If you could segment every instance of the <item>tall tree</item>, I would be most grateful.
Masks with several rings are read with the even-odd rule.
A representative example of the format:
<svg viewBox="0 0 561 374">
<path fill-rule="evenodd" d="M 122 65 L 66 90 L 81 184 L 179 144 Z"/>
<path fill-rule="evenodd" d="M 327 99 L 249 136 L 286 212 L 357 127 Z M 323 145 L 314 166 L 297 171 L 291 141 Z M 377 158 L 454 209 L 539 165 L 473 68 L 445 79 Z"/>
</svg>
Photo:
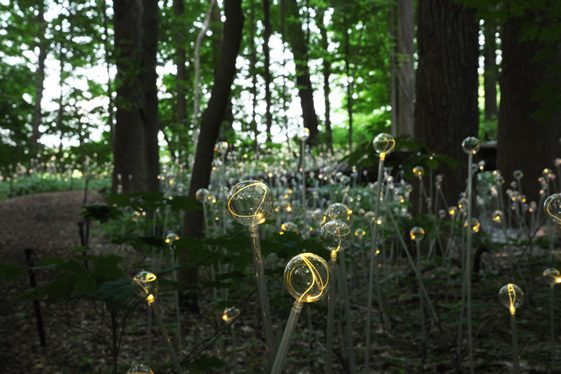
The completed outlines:
<svg viewBox="0 0 561 374">
<path fill-rule="evenodd" d="M 397 128 L 396 135 L 401 136 L 405 135 L 414 136 L 414 118 L 415 88 L 413 59 L 414 45 L 414 9 L 413 0 L 398 0 L 397 5 L 397 54 L 396 58 L 397 68 Z"/>
<path fill-rule="evenodd" d="M 476 136 L 478 132 L 478 109 L 477 105 L 478 91 L 478 29 L 474 10 L 466 7 L 453 0 L 425 0 L 418 3 L 418 51 L 419 59 L 416 80 L 415 123 L 415 135 L 435 152 L 447 155 L 464 165 L 458 170 L 443 169 L 446 176 L 446 190 L 450 201 L 457 199 L 459 192 L 464 190 L 466 174 L 466 155 L 462 152 L 461 143 L 466 136 Z"/>
<path fill-rule="evenodd" d="M 231 87 L 236 74 L 236 61 L 241 44 L 244 19 L 240 0 L 230 0 L 224 2 L 224 11 L 226 19 L 224 25 L 219 65 L 215 70 L 214 81 L 209 101 L 202 117 L 201 126 L 197 144 L 189 191 L 189 196 L 194 199 L 196 191 L 201 188 L 206 188 L 209 184 L 215 145 L 226 110 L 230 100 Z M 184 236 L 199 237 L 203 235 L 203 215 L 202 210 L 195 210 L 186 213 L 183 230 Z M 185 271 L 181 276 L 182 280 L 191 282 L 196 280 L 196 272 Z M 186 264 L 187 258 L 183 256 L 182 261 Z"/>
<path fill-rule="evenodd" d="M 310 78 L 310 73 L 308 63 L 308 47 L 300 18 L 298 5 L 296 0 L 285 0 L 285 7 L 287 14 L 285 36 L 291 48 L 295 60 L 296 78 L 296 82 L 299 94 L 303 116 L 304 127 L 308 128 L 310 132 L 308 140 L 308 144 L 315 144 L 318 133 L 318 120 L 314 105 L 313 94 L 313 90 Z"/>
<path fill-rule="evenodd" d="M 123 192 L 144 191 L 145 168 L 144 123 L 141 112 L 144 103 L 143 84 L 141 77 L 143 54 L 142 50 L 143 34 L 143 15 L 144 9 L 142 0 L 132 0 L 128 1 L 114 1 L 115 56 L 117 69 L 116 127 L 115 131 L 113 185 L 116 189 L 117 175 L 121 174 L 123 183 Z"/>
<path fill-rule="evenodd" d="M 269 143 L 271 140 L 272 115 L 271 110 L 271 83 L 270 60 L 270 50 L 269 43 L 271 35 L 270 5 L 270 0 L 263 0 L 264 27 L 263 38 L 264 71 L 263 75 L 265 83 L 265 100 L 266 110 L 265 115 L 267 140 Z"/>
<path fill-rule="evenodd" d="M 531 199 L 537 199 L 539 186 L 536 182 L 544 167 L 551 167 L 552 160 L 559 155 L 559 147 L 561 112 L 558 105 L 561 95 L 559 85 L 561 78 L 558 67 L 561 62 L 561 55 L 559 48 L 561 35 L 556 31 L 557 21 L 541 9 L 537 11 L 530 11 L 521 16 L 511 18 L 506 21 L 502 30 L 502 70 L 500 78 L 501 100 L 499 112 L 498 141 L 498 168 L 506 179 L 512 179 L 513 170 L 520 169 L 526 174 L 522 180 L 522 191 Z M 527 36 L 528 24 L 529 19 L 540 20 L 543 35 L 548 39 L 542 40 Z"/>
<path fill-rule="evenodd" d="M 159 9 L 157 0 L 151 0 L 149 1 L 144 1 L 143 24 L 143 30 L 142 67 L 141 74 L 144 97 L 143 109 L 141 111 L 145 131 L 144 141 L 145 163 L 146 167 L 145 174 L 146 191 L 159 191 L 159 181 L 158 177 L 160 172 L 159 155 L 158 135 L 160 128 L 158 112 L 158 95 L 156 67 L 157 63 L 158 39 L 158 28 Z"/>
<path fill-rule="evenodd" d="M 483 51 L 484 57 L 484 114 L 486 119 L 490 119 L 497 116 L 497 83 L 498 71 L 496 61 L 496 51 L 497 47 L 496 40 L 496 36 L 497 28 L 495 23 L 491 18 L 486 19 L 483 27 L 485 42 Z"/>
<path fill-rule="evenodd" d="M 40 137 L 40 127 L 42 119 L 42 103 L 45 75 L 45 62 L 47 55 L 47 48 L 46 33 L 47 23 L 45 19 L 45 1 L 43 0 L 38 1 L 37 22 L 37 45 L 39 52 L 37 59 L 37 65 L 35 73 L 35 98 L 33 115 L 32 120 L 32 131 L 31 142 L 33 146 L 32 152 L 37 153 L 39 146 L 38 141 Z"/>
<path fill-rule="evenodd" d="M 176 82 L 176 100 L 175 121 L 178 125 L 180 137 L 180 142 L 186 141 L 186 135 L 188 127 L 187 124 L 187 102 L 186 98 L 187 80 L 186 57 L 185 43 L 186 43 L 185 33 L 186 28 L 184 16 L 185 14 L 185 0 L 173 0 L 173 10 L 176 22 L 174 35 L 175 43 Z"/>
<path fill-rule="evenodd" d="M 318 10 L 316 14 L 316 24 L 320 30 L 322 55 L 322 64 L 323 86 L 325 113 L 324 125 L 325 129 L 325 139 L 328 151 L 332 154 L 333 152 L 333 143 L 331 123 L 330 87 L 331 67 L 331 62 L 329 50 L 328 51 L 329 43 L 326 25 L 324 23 L 324 10 Z"/>
</svg>

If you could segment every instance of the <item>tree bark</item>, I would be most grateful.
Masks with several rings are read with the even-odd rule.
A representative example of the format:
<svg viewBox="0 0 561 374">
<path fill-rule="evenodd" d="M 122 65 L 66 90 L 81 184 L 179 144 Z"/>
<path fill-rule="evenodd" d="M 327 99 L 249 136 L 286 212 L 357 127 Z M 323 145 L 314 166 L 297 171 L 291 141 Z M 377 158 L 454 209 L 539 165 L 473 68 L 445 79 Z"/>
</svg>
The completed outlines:
<svg viewBox="0 0 561 374">
<path fill-rule="evenodd" d="M 397 6 L 398 12 L 397 21 L 398 25 L 397 32 L 397 80 L 398 84 L 397 109 L 398 112 L 397 117 L 398 122 L 396 135 L 401 136 L 414 136 L 414 122 L 415 88 L 413 59 L 414 47 L 414 20 L 413 13 L 414 11 L 413 0 L 398 0 Z"/>
<path fill-rule="evenodd" d="M 209 184 L 215 145 L 218 138 L 220 127 L 229 102 L 231 89 L 236 73 L 236 60 L 241 44 L 244 19 L 240 0 L 230 0 L 224 2 L 224 7 L 226 19 L 224 26 L 224 31 L 221 48 L 220 61 L 216 70 L 210 99 L 202 117 L 200 134 L 198 140 L 189 191 L 189 196 L 194 199 L 196 191 L 201 188 L 206 188 Z M 186 212 L 183 230 L 184 236 L 201 237 L 203 233 L 203 216 L 202 209 Z M 184 271 L 180 275 L 183 281 L 196 282 L 196 272 Z M 187 263 L 188 254 L 184 254 L 181 259 L 183 263 Z"/>
<path fill-rule="evenodd" d="M 37 20 L 39 25 L 37 37 L 39 41 L 38 42 L 39 52 L 35 74 L 35 95 L 34 110 L 32 120 L 32 132 L 31 141 L 33 154 L 37 153 L 39 149 L 40 127 L 42 120 L 42 110 L 41 101 L 42 103 L 45 75 L 45 62 L 47 55 L 47 47 L 45 38 L 47 23 L 44 17 L 45 9 L 45 4 L 44 0 L 39 1 Z"/>
<path fill-rule="evenodd" d="M 123 192 L 130 192 L 143 191 L 145 187 L 145 167 L 144 126 L 141 111 L 144 104 L 143 87 L 141 76 L 142 66 L 143 13 L 144 9 L 142 0 L 132 0 L 128 1 L 114 1 L 115 52 L 118 84 L 117 91 L 113 181 L 113 191 L 117 185 L 117 175 L 122 175 Z"/>
<path fill-rule="evenodd" d="M 325 139 L 327 148 L 330 153 L 333 154 L 333 146 L 331 122 L 330 92 L 330 85 L 331 67 L 330 54 L 328 50 L 329 43 L 327 29 L 323 23 L 324 11 L 318 11 L 317 14 L 316 23 L 320 31 L 321 41 L 321 46 L 323 54 L 322 61 L 323 87 L 324 95 L 325 117 L 324 123 L 325 129 Z"/>
<path fill-rule="evenodd" d="M 398 109 L 398 92 L 399 88 L 398 79 L 397 45 L 397 33 L 396 6 L 394 3 L 390 3 L 388 13 L 388 30 L 390 42 L 390 63 L 391 67 L 390 78 L 390 97 L 391 113 L 392 135 L 397 136 L 399 130 Z"/>
<path fill-rule="evenodd" d="M 173 0 L 173 9 L 176 20 L 175 39 L 176 81 L 176 105 L 175 120 L 178 126 L 179 139 L 180 143 L 180 150 L 187 138 L 186 134 L 188 129 L 187 116 L 187 102 L 186 98 L 187 78 L 185 40 L 186 26 L 184 21 L 185 13 L 185 0 Z M 177 157 L 181 157 L 181 155 L 177 155 Z"/>
<path fill-rule="evenodd" d="M 257 96 L 257 56 L 255 36 L 256 36 L 256 21 L 255 12 L 256 14 L 255 0 L 251 0 L 250 8 L 249 37 L 249 49 L 250 53 L 249 60 L 250 65 L 249 68 L 252 83 L 251 85 L 252 105 L 250 129 L 253 134 L 253 149 L 256 156 L 258 155 L 259 146 L 258 141 L 258 134 L 259 136 L 256 117 L 256 111 L 258 103 Z M 264 50 L 268 48 L 264 46 Z M 270 133 L 268 133 L 269 137 Z"/>
<path fill-rule="evenodd" d="M 467 173 L 466 156 L 461 147 L 462 140 L 468 136 L 478 136 L 478 108 L 477 104 L 478 92 L 478 29 L 474 11 L 451 0 L 423 0 L 418 3 L 418 45 L 419 61 L 416 80 L 415 124 L 415 135 L 433 151 L 447 155 L 460 163 L 461 167 L 455 170 L 445 168 L 441 169 L 446 176 L 446 193 L 450 201 L 455 201 L 458 197 L 459 192 L 464 190 Z"/>
<path fill-rule="evenodd" d="M 558 108 L 560 74 L 556 70 L 561 61 L 558 45 L 551 46 L 539 41 L 524 39 L 523 29 L 525 20 L 521 17 L 507 20 L 502 31 L 502 70 L 500 78 L 501 98 L 499 113 L 497 165 L 506 180 L 513 180 L 512 173 L 519 168 L 525 175 L 522 181 L 522 190 L 529 200 L 538 200 L 538 180 L 544 167 L 550 167 L 554 158 L 558 156 L 561 114 Z M 554 101 L 551 111 L 544 111 L 548 105 L 550 97 Z M 538 19 L 535 14 L 525 14 L 524 17 L 533 17 L 530 19 Z M 547 56 L 548 50 L 554 53 Z"/>
<path fill-rule="evenodd" d="M 497 47 L 496 42 L 496 36 L 495 36 L 497 29 L 496 25 L 490 20 L 485 20 L 484 29 L 485 44 L 484 45 L 484 111 L 485 119 L 491 119 L 497 116 L 497 80 L 498 72 L 496 62 L 496 51 Z"/>
<path fill-rule="evenodd" d="M 353 95 L 354 77 L 351 77 L 350 66 L 350 48 L 349 31 L 346 20 L 345 23 L 344 50 L 344 62 L 346 78 L 347 113 L 348 115 L 348 143 L 349 153 L 352 153 L 353 149 Z"/>
<path fill-rule="evenodd" d="M 271 110 L 271 89 L 270 87 L 271 83 L 270 60 L 270 51 L 269 42 L 271 34 L 270 7 L 270 0 L 263 0 L 264 25 L 263 44 L 264 66 L 265 95 L 266 113 L 265 111 L 266 131 L 267 141 L 270 142 L 271 140 L 272 115 Z"/>
<path fill-rule="evenodd" d="M 143 24 L 142 72 L 142 81 L 144 96 L 144 106 L 141 112 L 144 125 L 145 166 L 145 185 L 147 191 L 155 192 L 159 191 L 159 182 L 158 177 L 160 172 L 158 135 L 160 128 L 158 109 L 157 73 L 156 71 L 157 59 L 159 19 L 159 9 L 157 0 L 144 1 Z"/>
<path fill-rule="evenodd" d="M 113 89 L 113 85 L 111 77 L 111 50 L 109 36 L 109 18 L 107 14 L 107 8 L 108 8 L 106 0 L 102 0 L 100 12 L 103 20 L 104 49 L 106 70 L 107 76 L 107 86 L 108 108 L 107 107 L 108 115 L 108 123 L 110 130 L 110 141 L 111 147 L 113 150 L 115 131 L 114 110 Z"/>
<path fill-rule="evenodd" d="M 288 28 L 285 35 L 292 50 L 294 56 L 296 71 L 296 82 L 299 94 L 303 116 L 304 126 L 309 129 L 310 135 L 307 141 L 308 145 L 314 145 L 318 136 L 318 121 L 314 105 L 313 96 L 313 91 L 308 64 L 308 46 L 306 43 L 306 36 L 303 30 L 299 14 L 297 0 L 286 0 L 285 6 L 288 16 L 286 22 Z"/>
</svg>

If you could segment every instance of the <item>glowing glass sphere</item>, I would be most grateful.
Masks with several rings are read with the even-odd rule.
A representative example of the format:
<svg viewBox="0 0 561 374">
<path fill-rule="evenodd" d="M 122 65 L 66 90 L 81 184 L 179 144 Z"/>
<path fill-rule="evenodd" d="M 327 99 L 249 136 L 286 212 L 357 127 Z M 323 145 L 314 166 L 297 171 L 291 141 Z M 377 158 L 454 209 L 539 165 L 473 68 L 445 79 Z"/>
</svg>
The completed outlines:
<svg viewBox="0 0 561 374">
<path fill-rule="evenodd" d="M 420 178 L 422 178 L 424 174 L 424 168 L 421 166 L 415 166 L 412 170 L 413 173 L 415 177 Z"/>
<path fill-rule="evenodd" d="M 472 217 L 469 221 L 467 220 L 464 221 L 464 228 L 470 228 L 472 233 L 478 233 L 481 229 L 481 225 L 478 219 L 474 217 Z"/>
<path fill-rule="evenodd" d="M 499 291 L 499 301 L 505 308 L 509 309 L 510 313 L 514 315 L 517 309 L 523 304 L 524 300 L 524 293 L 520 287 L 512 283 L 508 283 L 502 287 Z"/>
<path fill-rule="evenodd" d="M 308 139 L 310 135 L 310 130 L 307 128 L 300 128 L 297 134 L 297 138 L 302 141 L 304 141 Z"/>
<path fill-rule="evenodd" d="M 457 214 L 458 208 L 455 206 L 450 206 L 448 210 L 448 214 L 452 217 L 453 217 Z"/>
<path fill-rule="evenodd" d="M 395 138 L 391 135 L 387 133 L 382 133 L 377 135 L 374 139 L 372 144 L 375 151 L 380 157 L 380 158 L 384 159 L 386 155 L 390 154 L 396 146 Z"/>
<path fill-rule="evenodd" d="M 352 210 L 345 205 L 341 203 L 334 203 L 328 207 L 326 214 L 328 221 L 334 220 L 338 220 L 346 222 L 350 221 L 352 216 Z"/>
<path fill-rule="evenodd" d="M 520 170 L 516 170 L 513 172 L 513 176 L 516 180 L 520 180 L 522 177 L 523 179 L 524 173 Z"/>
<path fill-rule="evenodd" d="M 350 229 L 348 225 L 344 222 L 339 220 L 332 220 L 334 221 L 329 221 L 323 225 L 320 231 L 320 239 L 323 245 L 327 250 L 332 251 L 337 251 L 341 250 L 344 246 L 345 239 L 350 233 Z"/>
<path fill-rule="evenodd" d="M 229 143 L 226 141 L 220 141 L 222 142 L 218 142 L 215 147 L 215 151 L 219 153 L 219 155 L 224 156 L 227 152 L 229 148 Z"/>
<path fill-rule="evenodd" d="M 468 154 L 474 155 L 479 151 L 480 147 L 480 143 L 478 138 L 469 136 L 471 137 L 466 137 L 462 142 L 462 148 L 465 153 Z"/>
<path fill-rule="evenodd" d="M 203 203 L 205 202 L 207 198 L 210 193 L 208 189 L 204 188 L 201 188 L 196 191 L 195 196 L 196 200 Z"/>
<path fill-rule="evenodd" d="M 409 234 L 412 241 L 419 242 L 423 239 L 425 235 L 425 231 L 423 228 L 416 226 L 410 230 Z"/>
<path fill-rule="evenodd" d="M 153 273 L 144 270 L 135 274 L 133 278 L 133 282 L 138 286 L 140 296 L 146 299 L 148 304 L 152 304 L 155 300 L 158 288 L 157 276 Z"/>
<path fill-rule="evenodd" d="M 290 260 L 286 266 L 284 273 L 284 281 L 285 287 L 291 296 L 295 298 L 298 302 L 315 302 L 321 299 L 326 293 L 329 282 L 329 270 L 327 262 L 322 258 L 312 253 L 301 253 Z"/>
<path fill-rule="evenodd" d="M 545 280 L 545 281 L 548 285 L 553 286 L 559 283 L 561 283 L 561 274 L 558 269 L 553 268 L 549 268 L 545 270 L 544 269 L 543 276 Z"/>
<path fill-rule="evenodd" d="M 500 210 L 495 210 L 492 214 L 491 218 L 494 223 L 498 224 L 502 223 L 504 219 L 504 215 L 502 211 Z"/>
<path fill-rule="evenodd" d="M 556 222 L 561 223 L 561 194 L 557 193 L 549 196 L 544 202 L 544 209 L 547 214 Z"/>
<path fill-rule="evenodd" d="M 167 233 L 164 242 L 165 240 L 165 244 L 170 245 L 174 243 L 176 241 L 180 239 L 180 238 L 175 232 L 171 232 L 171 231 Z"/>
<path fill-rule="evenodd" d="M 227 209 L 234 219 L 239 223 L 246 226 L 255 226 L 264 223 L 273 209 L 273 199 L 268 187 L 263 182 L 252 180 L 246 180 L 235 185 L 229 195 L 227 203 Z"/>
<path fill-rule="evenodd" d="M 364 229 L 360 228 L 359 228 L 355 230 L 354 235 L 354 236 L 358 238 L 358 240 L 362 240 L 366 234 L 366 231 Z"/>
<path fill-rule="evenodd" d="M 298 231 L 298 226 L 294 223 L 290 221 L 288 221 L 283 223 L 282 222 L 280 229 L 280 234 L 282 235 L 287 232 L 295 233 L 298 234 L 299 230 Z"/>
<path fill-rule="evenodd" d="M 221 316 L 222 321 L 228 325 L 232 323 L 236 318 L 238 318 L 241 313 L 241 312 L 238 308 L 234 307 L 227 307 L 229 308 L 225 308 Z"/>
<path fill-rule="evenodd" d="M 151 368 L 144 364 L 140 363 L 133 363 L 129 369 L 128 368 L 127 374 L 154 374 L 154 373 Z"/>
</svg>

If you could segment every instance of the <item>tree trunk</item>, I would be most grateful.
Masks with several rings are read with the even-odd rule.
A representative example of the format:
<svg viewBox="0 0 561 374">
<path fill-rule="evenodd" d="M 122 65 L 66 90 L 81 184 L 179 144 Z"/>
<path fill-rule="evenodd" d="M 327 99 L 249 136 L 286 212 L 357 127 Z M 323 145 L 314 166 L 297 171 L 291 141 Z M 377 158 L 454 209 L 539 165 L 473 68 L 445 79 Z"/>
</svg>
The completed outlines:
<svg viewBox="0 0 561 374">
<path fill-rule="evenodd" d="M 397 19 L 398 23 L 397 53 L 397 72 L 398 92 L 397 101 L 398 121 L 396 134 L 399 136 L 414 136 L 414 121 L 415 89 L 413 60 L 414 46 L 414 23 L 413 10 L 414 12 L 413 0 L 398 0 L 398 15 Z"/>
<path fill-rule="evenodd" d="M 354 80 L 351 76 L 350 69 L 350 49 L 349 30 L 347 26 L 347 22 L 345 22 L 344 52 L 344 62 L 346 78 L 347 107 L 348 121 L 348 143 L 349 153 L 352 153 L 353 149 L 353 90 Z"/>
<path fill-rule="evenodd" d="M 188 129 L 187 118 L 187 105 L 186 96 L 187 80 L 185 40 L 185 34 L 187 31 L 184 18 L 185 16 L 185 0 L 173 0 L 173 7 L 174 15 L 176 19 L 175 40 L 176 84 L 176 109 L 175 113 L 180 145 L 179 148 L 183 147 L 187 138 L 186 134 Z M 182 156 L 179 153 L 178 158 Z M 176 150 L 181 153 L 180 149 Z"/>
<path fill-rule="evenodd" d="M 145 187 L 145 165 L 144 124 L 141 113 L 142 108 L 144 104 L 143 87 L 141 76 L 142 66 L 143 0 L 132 0 L 128 2 L 122 1 L 114 1 L 115 54 L 116 60 L 118 85 L 117 90 L 115 140 L 114 153 L 113 189 L 116 190 L 118 173 L 122 176 L 123 192 L 143 191 Z"/>
<path fill-rule="evenodd" d="M 478 29 L 474 11 L 451 0 L 425 0 L 418 3 L 418 45 L 419 61 L 416 80 L 415 124 L 415 135 L 434 151 L 446 155 L 458 161 L 461 168 L 452 170 L 446 167 L 442 170 L 446 178 L 446 194 L 451 202 L 456 200 L 460 191 L 464 191 L 467 172 L 466 161 L 467 157 L 461 147 L 462 140 L 468 136 L 478 136 L 478 108 L 477 104 L 478 92 Z"/>
<path fill-rule="evenodd" d="M 327 148 L 331 155 L 333 152 L 333 146 L 330 111 L 331 113 L 330 104 L 330 84 L 331 68 L 330 54 L 328 50 L 329 43 L 327 29 L 323 23 L 324 11 L 318 11 L 317 16 L 316 23 L 320 31 L 321 39 L 321 46 L 323 54 L 322 61 L 323 86 L 324 96 L 325 116 L 325 120 L 324 124 L 325 128 L 325 139 Z"/>
<path fill-rule="evenodd" d="M 158 135 L 160 128 L 158 109 L 158 100 L 157 77 L 156 67 L 157 63 L 159 9 L 157 0 L 144 1 L 143 26 L 142 71 L 142 81 L 144 96 L 144 106 L 141 112 L 143 119 L 145 136 L 144 134 L 145 157 L 146 166 L 145 183 L 147 191 L 155 192 L 159 191 L 159 182 L 158 177 L 160 172 Z"/>
<path fill-rule="evenodd" d="M 39 150 L 39 145 L 38 141 L 40 137 L 40 127 L 42 119 L 42 110 L 41 101 L 42 103 L 45 75 L 45 62 L 47 55 L 47 46 L 45 38 L 47 23 L 44 17 L 45 9 L 45 5 L 44 0 L 41 0 L 38 7 L 37 21 L 39 25 L 37 34 L 39 52 L 37 66 L 35 73 L 35 95 L 34 110 L 32 120 L 32 132 L 31 143 L 33 148 L 32 153 L 33 157 Z"/>
<path fill-rule="evenodd" d="M 239 51 L 242 38 L 243 24 L 244 19 L 240 0 L 224 1 L 224 7 L 226 19 L 224 26 L 224 31 L 221 48 L 220 61 L 216 70 L 210 99 L 202 116 L 201 129 L 198 140 L 189 191 L 189 196 L 194 199 L 196 191 L 201 188 L 206 188 L 209 184 L 215 145 L 223 118 L 229 102 L 231 89 L 236 73 L 236 61 Z M 184 236 L 201 237 L 203 232 L 203 216 L 202 209 L 185 213 Z M 182 280 L 193 284 L 196 280 L 196 272 L 185 271 L 181 273 Z M 181 259 L 183 263 L 188 263 L 188 254 Z"/>
<path fill-rule="evenodd" d="M 390 42 L 390 64 L 391 68 L 390 75 L 390 95 L 391 115 L 392 135 L 397 136 L 399 130 L 398 109 L 398 91 L 399 89 L 397 72 L 398 68 L 397 55 L 397 35 L 395 4 L 390 3 L 388 13 L 388 30 Z"/>
<path fill-rule="evenodd" d="M 506 21 L 502 30 L 502 71 L 500 79 L 501 101 L 499 112 L 498 141 L 498 168 L 507 181 L 513 179 L 512 174 L 515 169 L 523 170 L 522 189 L 530 200 L 538 200 L 538 180 L 544 167 L 550 167 L 554 158 L 558 156 L 561 114 L 558 108 L 559 92 L 558 84 L 561 80 L 559 73 L 555 71 L 561 62 L 558 46 L 548 46 L 538 41 L 525 39 L 523 31 L 524 18 L 514 18 Z M 554 54 L 546 56 L 549 47 L 554 48 Z M 552 104 L 551 111 L 543 111 Z M 548 102 L 551 97 L 555 103 Z M 525 13 L 524 17 L 531 16 Z"/>
<path fill-rule="evenodd" d="M 306 43 L 306 36 L 303 30 L 299 14 L 297 0 L 286 0 L 286 9 L 288 16 L 286 21 L 288 28 L 285 35 L 292 50 L 294 56 L 296 72 L 296 81 L 302 108 L 304 127 L 309 128 L 310 134 L 307 143 L 310 145 L 314 145 L 318 136 L 318 121 L 314 106 L 313 95 L 313 89 L 311 84 L 310 75 L 308 64 L 308 46 Z"/>
<path fill-rule="evenodd" d="M 113 87 L 111 76 L 111 62 L 110 64 L 111 56 L 109 34 L 109 18 L 107 14 L 107 8 L 108 8 L 106 0 L 101 0 L 101 8 L 100 12 L 103 20 L 104 49 L 106 70 L 107 76 L 107 86 L 108 108 L 107 107 L 108 115 L 108 123 L 110 130 L 110 141 L 111 147 L 113 150 L 115 133 L 114 112 Z"/>
<path fill-rule="evenodd" d="M 271 90 L 270 86 L 271 84 L 270 61 L 270 51 L 269 42 L 271 34 L 270 7 L 270 0 L 263 0 L 264 26 L 263 43 L 264 65 L 265 96 L 266 112 L 265 111 L 266 129 L 267 141 L 270 142 L 271 140 L 272 115 L 271 110 Z"/>
<path fill-rule="evenodd" d="M 249 48 L 250 52 L 249 61 L 250 65 L 249 68 L 252 83 L 251 85 L 252 105 L 250 129 L 253 134 L 253 146 L 254 152 L 257 158 L 259 149 L 258 138 L 258 130 L 256 116 L 256 111 L 258 103 L 257 96 L 257 56 L 255 36 L 256 36 L 256 25 L 257 27 L 255 16 L 256 11 L 255 6 L 255 0 L 251 0 L 250 8 L 249 33 Z M 263 49 L 268 49 L 265 45 Z M 270 133 L 268 133 L 269 137 Z"/>
<path fill-rule="evenodd" d="M 498 72 L 496 62 L 496 36 L 495 36 L 497 29 L 496 25 L 490 20 L 485 20 L 484 29 L 485 44 L 484 45 L 484 111 L 485 119 L 491 119 L 497 117 L 497 80 Z"/>
</svg>

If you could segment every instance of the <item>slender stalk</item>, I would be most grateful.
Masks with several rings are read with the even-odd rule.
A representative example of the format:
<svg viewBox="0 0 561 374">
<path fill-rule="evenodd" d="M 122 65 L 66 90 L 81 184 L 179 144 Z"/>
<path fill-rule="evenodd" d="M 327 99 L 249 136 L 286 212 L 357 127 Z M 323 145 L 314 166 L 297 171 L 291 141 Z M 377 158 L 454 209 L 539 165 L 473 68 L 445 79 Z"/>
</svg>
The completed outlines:
<svg viewBox="0 0 561 374">
<path fill-rule="evenodd" d="M 511 319 L 511 326 L 512 342 L 513 364 L 513 373 L 516 374 L 520 373 L 519 358 L 519 353 L 517 333 L 517 327 L 516 322 L 515 313 L 510 313 Z"/>
<path fill-rule="evenodd" d="M 423 346 L 425 346 L 427 341 L 427 334 L 426 321 L 423 298 L 421 288 L 419 284 L 419 300 L 420 312 L 421 328 L 423 339 L 424 339 Z M 415 241 L 416 249 L 417 263 L 417 267 L 420 273 L 421 271 L 421 241 Z M 423 350 L 424 352 L 424 347 Z"/>
<path fill-rule="evenodd" d="M 550 306 L 549 310 L 550 318 L 550 334 L 551 366 L 550 371 L 552 372 L 554 371 L 555 353 L 555 335 L 554 330 L 555 332 L 554 323 L 554 307 L 555 303 L 554 296 L 554 285 L 550 285 Z"/>
<path fill-rule="evenodd" d="M 152 311 L 157 324 L 164 339 L 167 348 L 172 357 L 172 360 L 176 373 L 179 374 L 183 373 L 181 366 L 172 343 L 166 330 L 160 315 L 159 309 L 155 303 L 154 303 L 149 306 Z"/>
<path fill-rule="evenodd" d="M 275 344 L 271 319 L 268 294 L 265 280 L 263 259 L 260 242 L 258 226 L 251 226 L 250 231 L 253 259 L 257 283 L 258 292 L 262 315 L 263 326 L 265 334 L 267 349 L 267 354 L 269 357 L 269 364 L 273 362 L 273 360 L 275 349 Z"/>
<path fill-rule="evenodd" d="M 370 255 L 368 280 L 367 307 L 366 338 L 365 365 L 365 370 L 370 371 L 371 334 L 372 316 L 373 290 L 375 263 L 375 253 L 376 249 L 374 248 L 369 251 Z M 376 220 L 379 220 L 380 204 L 383 191 L 382 187 L 383 167 L 385 158 L 385 154 L 381 153 L 379 159 L 378 171 L 375 206 L 374 211 Z M 377 238 L 377 224 L 374 224 L 371 230 L 372 243 L 376 244 Z"/>
<path fill-rule="evenodd" d="M 472 235 L 471 223 L 472 213 L 472 180 L 473 172 L 472 168 L 473 160 L 473 156 L 470 152 L 468 156 L 468 169 L 467 208 L 467 222 L 468 222 L 466 235 L 467 235 L 465 256 L 465 271 L 466 299 L 466 316 L 467 328 L 468 350 L 468 357 L 470 374 L 474 374 L 473 347 L 472 316 L 471 287 L 471 269 Z"/>
<path fill-rule="evenodd" d="M 152 313 L 150 308 L 148 308 L 148 313 L 147 317 L 148 323 L 148 335 L 147 339 L 148 349 L 148 364 L 151 365 L 152 355 L 152 330 L 153 322 Z"/>
<path fill-rule="evenodd" d="M 292 336 L 295 329 L 303 306 L 302 302 L 295 301 L 292 308 L 284 331 L 274 362 L 272 369 L 271 374 L 279 374 L 282 372 L 285 362 Z"/>
<path fill-rule="evenodd" d="M 329 374 L 332 372 L 333 358 L 333 346 L 334 324 L 335 295 L 335 278 L 337 263 L 337 252 L 332 250 L 331 255 L 331 259 L 329 268 L 330 274 L 329 278 L 331 283 L 329 288 L 328 295 L 328 305 L 327 328 L 327 337 L 326 350 L 327 352 L 325 374 Z"/>
<path fill-rule="evenodd" d="M 340 276 L 339 281 L 343 295 L 344 309 L 345 325 L 344 334 L 345 344 L 347 348 L 348 358 L 350 370 L 351 374 L 355 372 L 356 365 L 354 351 L 354 347 L 352 335 L 353 330 L 352 327 L 352 322 L 350 306 L 350 301 L 348 288 L 347 281 L 347 274 L 344 252 L 339 256 L 340 266 L 337 268 Z"/>
</svg>

